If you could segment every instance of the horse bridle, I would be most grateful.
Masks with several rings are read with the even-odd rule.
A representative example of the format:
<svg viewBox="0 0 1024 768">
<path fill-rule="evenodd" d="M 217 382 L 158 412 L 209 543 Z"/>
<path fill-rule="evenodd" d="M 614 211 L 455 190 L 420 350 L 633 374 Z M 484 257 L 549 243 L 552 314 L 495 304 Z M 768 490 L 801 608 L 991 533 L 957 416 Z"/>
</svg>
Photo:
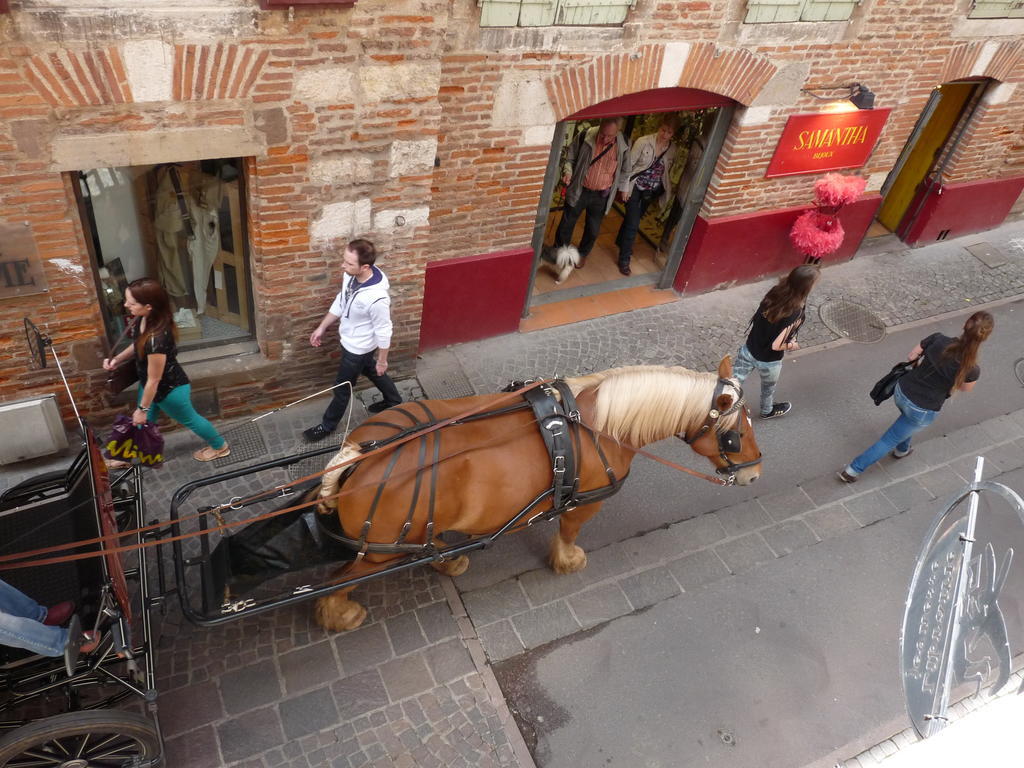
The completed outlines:
<svg viewBox="0 0 1024 768">
<path fill-rule="evenodd" d="M 685 432 L 677 434 L 678 438 L 690 445 L 713 429 L 716 435 L 719 455 L 725 466 L 715 468 L 716 474 L 728 474 L 731 483 L 734 479 L 739 470 L 760 464 L 762 459 L 761 455 L 750 461 L 735 464 L 728 455 L 738 453 L 742 450 L 742 434 L 737 430 L 724 428 L 718 425 L 721 419 L 745 408 L 742 388 L 730 379 L 719 378 L 711 400 L 711 407 L 703 425 L 693 437 L 688 437 Z M 717 404 L 719 396 L 724 393 L 727 387 L 733 389 L 736 395 L 730 407 L 723 411 L 718 411 Z"/>
</svg>

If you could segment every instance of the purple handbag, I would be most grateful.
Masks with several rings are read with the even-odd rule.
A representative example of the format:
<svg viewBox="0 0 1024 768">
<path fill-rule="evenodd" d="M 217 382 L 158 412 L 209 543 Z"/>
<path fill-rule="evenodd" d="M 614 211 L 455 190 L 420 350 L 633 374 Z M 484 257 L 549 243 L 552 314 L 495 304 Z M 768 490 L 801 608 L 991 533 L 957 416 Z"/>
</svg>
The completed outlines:
<svg viewBox="0 0 1024 768">
<path fill-rule="evenodd" d="M 150 466 L 158 466 L 164 462 L 163 452 L 164 440 L 156 424 L 150 421 L 137 427 L 130 417 L 123 413 L 116 416 L 110 436 L 105 445 L 105 454 L 107 458 Z"/>
</svg>

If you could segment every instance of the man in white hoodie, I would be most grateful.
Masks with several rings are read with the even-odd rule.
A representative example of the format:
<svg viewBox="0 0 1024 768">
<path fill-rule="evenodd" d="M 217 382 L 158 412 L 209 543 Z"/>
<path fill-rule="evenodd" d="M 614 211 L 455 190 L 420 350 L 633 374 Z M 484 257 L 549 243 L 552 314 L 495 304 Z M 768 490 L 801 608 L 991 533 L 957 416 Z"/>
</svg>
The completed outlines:
<svg viewBox="0 0 1024 768">
<path fill-rule="evenodd" d="M 353 387 L 360 374 L 364 375 L 380 390 L 384 399 L 368 406 L 369 412 L 376 413 L 403 402 L 391 377 L 386 375 L 392 331 L 390 312 L 389 281 L 382 271 L 374 265 L 376 254 L 374 245 L 366 239 L 355 239 L 348 244 L 341 263 L 345 274 L 341 289 L 329 310 L 310 337 L 310 343 L 314 348 L 321 345 L 324 333 L 331 324 L 338 321 L 342 353 L 335 384 L 349 382 L 352 386 L 339 386 L 334 391 L 332 399 L 324 413 L 321 423 L 304 431 L 303 436 L 309 442 L 321 440 L 334 432 L 347 408 Z"/>
</svg>

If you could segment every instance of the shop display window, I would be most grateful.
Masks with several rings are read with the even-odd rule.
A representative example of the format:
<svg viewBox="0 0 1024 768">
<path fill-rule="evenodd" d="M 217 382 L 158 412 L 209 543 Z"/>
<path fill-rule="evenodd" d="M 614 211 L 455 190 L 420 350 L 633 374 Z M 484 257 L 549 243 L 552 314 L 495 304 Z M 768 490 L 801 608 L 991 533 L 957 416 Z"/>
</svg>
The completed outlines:
<svg viewBox="0 0 1024 768">
<path fill-rule="evenodd" d="M 95 168 L 78 172 L 80 208 L 99 289 L 108 340 L 114 341 L 124 328 L 124 290 L 130 282 L 144 276 L 158 278 L 171 296 L 181 349 L 209 346 L 250 338 L 252 326 L 251 300 L 241 159 L 233 158 L 153 165 Z"/>
</svg>

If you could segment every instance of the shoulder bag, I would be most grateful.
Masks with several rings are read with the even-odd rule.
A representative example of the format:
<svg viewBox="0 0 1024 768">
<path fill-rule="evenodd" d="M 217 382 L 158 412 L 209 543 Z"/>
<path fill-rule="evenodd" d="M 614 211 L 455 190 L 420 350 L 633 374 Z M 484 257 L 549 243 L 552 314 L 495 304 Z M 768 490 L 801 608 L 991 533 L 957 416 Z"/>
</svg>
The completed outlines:
<svg viewBox="0 0 1024 768">
<path fill-rule="evenodd" d="M 895 388 L 900 378 L 914 368 L 917 363 L 916 360 L 897 363 L 891 370 L 875 383 L 870 392 L 870 396 L 876 406 L 887 400 L 893 396 Z"/>
</svg>

